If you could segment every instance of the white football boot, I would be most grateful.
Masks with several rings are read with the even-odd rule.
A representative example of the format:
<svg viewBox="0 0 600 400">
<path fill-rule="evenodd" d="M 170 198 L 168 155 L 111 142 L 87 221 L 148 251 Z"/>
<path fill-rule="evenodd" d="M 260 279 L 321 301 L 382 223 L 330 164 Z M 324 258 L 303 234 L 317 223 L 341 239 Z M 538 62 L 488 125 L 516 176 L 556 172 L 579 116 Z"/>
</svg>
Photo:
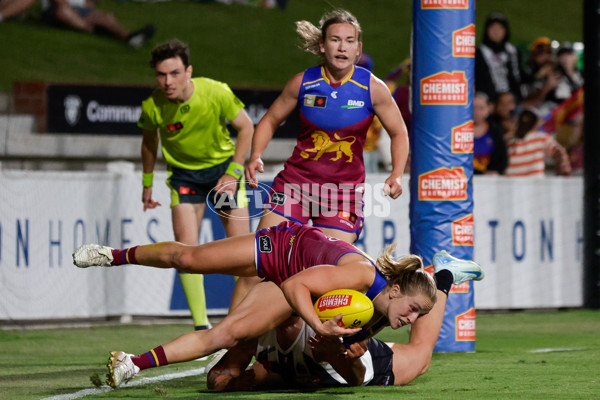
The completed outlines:
<svg viewBox="0 0 600 400">
<path fill-rule="evenodd" d="M 450 255 L 447 251 L 443 250 L 436 253 L 433 257 L 433 264 L 435 272 L 445 269 L 449 270 L 452 274 L 454 279 L 454 284 L 457 285 L 469 280 L 474 280 L 478 281 L 484 279 L 484 273 L 480 266 L 475 261 L 459 259 Z"/>
<path fill-rule="evenodd" d="M 95 244 L 85 244 L 78 248 L 73 254 L 73 261 L 76 266 L 80 268 L 85 268 L 93 266 L 99 266 L 110 267 L 113 260 L 112 251 L 111 253 L 112 248 Z"/>
<path fill-rule="evenodd" d="M 129 354 L 122 351 L 112 351 L 109 359 L 107 365 L 109 371 L 107 375 L 106 383 L 113 388 L 117 388 L 122 384 L 127 382 L 135 376 L 141 369 L 135 365 L 131 359 L 132 354 Z"/>
</svg>

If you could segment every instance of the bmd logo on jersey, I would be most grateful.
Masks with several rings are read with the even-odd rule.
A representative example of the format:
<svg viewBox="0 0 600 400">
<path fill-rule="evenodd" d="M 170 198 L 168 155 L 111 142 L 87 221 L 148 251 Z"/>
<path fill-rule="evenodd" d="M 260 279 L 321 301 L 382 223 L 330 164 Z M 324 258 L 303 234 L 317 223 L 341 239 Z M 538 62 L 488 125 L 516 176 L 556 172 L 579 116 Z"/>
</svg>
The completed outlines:
<svg viewBox="0 0 600 400">
<path fill-rule="evenodd" d="M 451 146 L 452 150 L 452 153 L 461 153 L 468 154 L 473 153 L 474 145 L 474 122 L 471 120 L 463 124 L 452 128 L 452 142 Z"/>
<path fill-rule="evenodd" d="M 421 0 L 421 9 L 425 10 L 430 9 L 468 9 L 469 0 Z"/>
<path fill-rule="evenodd" d="M 467 105 L 468 89 L 464 71 L 454 71 L 451 73 L 445 71 L 423 78 L 420 83 L 420 105 Z"/>
<path fill-rule="evenodd" d="M 455 317 L 455 327 L 456 341 L 475 341 L 475 325 L 476 327 L 475 317 L 476 313 L 474 308 L 471 308 L 464 313 L 460 314 Z"/>
<path fill-rule="evenodd" d="M 364 107 L 365 103 L 364 101 L 356 100 L 348 100 L 347 105 L 340 106 L 342 107 L 340 108 L 347 109 L 351 109 L 360 108 Z"/>
<path fill-rule="evenodd" d="M 452 245 L 457 246 L 474 246 L 474 217 L 472 213 L 462 218 L 456 220 L 451 222 L 452 230 Z"/>
<path fill-rule="evenodd" d="M 453 57 L 474 57 L 476 48 L 475 25 L 471 24 L 463 28 L 455 31 L 453 31 L 452 52 Z"/>
<path fill-rule="evenodd" d="M 304 97 L 304 106 L 311 107 L 325 108 L 326 106 L 327 98 L 326 96 L 306 95 Z"/>
<path fill-rule="evenodd" d="M 419 176 L 419 190 L 418 195 L 419 201 L 436 201 L 467 200 L 467 178 L 462 167 L 454 167 L 450 169 L 445 167 L 430 171 Z"/>
</svg>

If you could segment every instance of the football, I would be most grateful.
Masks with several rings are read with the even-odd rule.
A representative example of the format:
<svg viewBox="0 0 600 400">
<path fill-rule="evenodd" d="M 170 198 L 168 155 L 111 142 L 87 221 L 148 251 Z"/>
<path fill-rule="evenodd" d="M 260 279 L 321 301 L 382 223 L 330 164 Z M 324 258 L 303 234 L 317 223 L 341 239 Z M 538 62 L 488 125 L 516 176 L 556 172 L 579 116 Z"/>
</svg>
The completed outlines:
<svg viewBox="0 0 600 400">
<path fill-rule="evenodd" d="M 374 307 L 370 299 L 362 293 L 351 289 L 338 289 L 326 293 L 317 300 L 314 305 L 314 309 L 322 322 L 332 319 L 339 314 L 343 314 L 342 325 L 347 328 L 354 328 L 361 327 L 370 321 L 374 312 Z"/>
</svg>

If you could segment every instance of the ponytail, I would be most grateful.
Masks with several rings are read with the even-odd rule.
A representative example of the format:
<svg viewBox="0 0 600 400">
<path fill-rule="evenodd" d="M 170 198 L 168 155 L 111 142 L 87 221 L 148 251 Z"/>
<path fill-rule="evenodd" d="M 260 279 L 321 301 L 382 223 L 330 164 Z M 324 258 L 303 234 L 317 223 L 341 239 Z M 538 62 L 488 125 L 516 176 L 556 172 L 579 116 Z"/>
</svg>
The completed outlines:
<svg viewBox="0 0 600 400">
<path fill-rule="evenodd" d="M 388 286 L 398 285 L 402 294 L 412 296 L 422 293 L 435 303 L 437 299 L 437 290 L 435 280 L 430 274 L 425 271 L 421 257 L 414 255 L 408 255 L 395 259 L 392 255 L 397 243 L 393 243 L 385 248 L 383 252 L 376 260 L 376 266 L 379 271 L 387 281 Z"/>
</svg>

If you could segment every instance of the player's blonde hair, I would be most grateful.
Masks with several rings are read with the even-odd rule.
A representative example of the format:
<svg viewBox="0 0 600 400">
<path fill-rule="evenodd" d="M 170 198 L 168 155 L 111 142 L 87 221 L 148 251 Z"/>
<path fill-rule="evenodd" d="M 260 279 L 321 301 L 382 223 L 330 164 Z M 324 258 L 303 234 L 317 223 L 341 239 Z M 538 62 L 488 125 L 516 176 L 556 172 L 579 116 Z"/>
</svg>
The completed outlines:
<svg viewBox="0 0 600 400">
<path fill-rule="evenodd" d="M 395 259 L 392 255 L 397 243 L 393 243 L 385 248 L 383 252 L 376 260 L 376 266 L 378 270 L 385 278 L 389 286 L 396 284 L 398 285 L 402 294 L 412 296 L 421 293 L 428 297 L 434 304 L 437 299 L 437 288 L 434 278 L 424 270 L 423 262 L 420 256 L 414 255 L 408 255 Z"/>
<path fill-rule="evenodd" d="M 347 11 L 342 9 L 337 9 L 323 15 L 319 22 L 319 27 L 317 27 L 307 20 L 296 21 L 296 31 L 299 35 L 302 42 L 299 47 L 305 51 L 320 56 L 323 60 L 323 56 L 320 51 L 320 43 L 325 41 L 327 30 L 332 24 L 347 23 L 353 25 L 356 30 L 358 43 L 362 43 L 362 30 L 358 21 L 354 15 Z M 360 58 L 360 54 L 355 61 L 355 64 Z"/>
</svg>

